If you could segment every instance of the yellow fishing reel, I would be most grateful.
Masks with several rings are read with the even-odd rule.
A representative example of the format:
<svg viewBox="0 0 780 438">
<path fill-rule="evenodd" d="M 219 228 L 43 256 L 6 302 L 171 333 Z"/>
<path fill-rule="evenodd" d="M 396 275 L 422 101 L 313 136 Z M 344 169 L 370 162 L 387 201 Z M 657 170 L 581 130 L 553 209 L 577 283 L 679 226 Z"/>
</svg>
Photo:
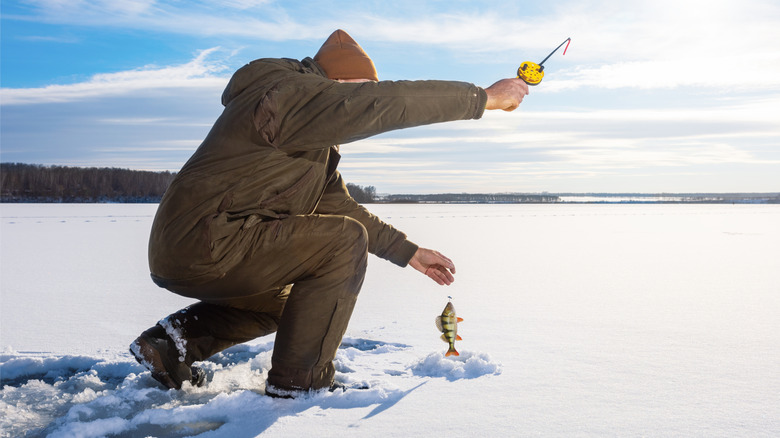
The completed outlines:
<svg viewBox="0 0 780 438">
<path fill-rule="evenodd" d="M 520 66 L 517 71 L 517 77 L 522 79 L 529 85 L 535 85 L 539 84 L 542 80 L 544 76 L 544 68 L 543 66 L 530 61 L 524 61 Z"/>
<path fill-rule="evenodd" d="M 522 79 L 529 85 L 533 86 L 539 84 L 542 80 L 544 76 L 544 62 L 566 43 L 567 45 L 563 52 L 564 56 L 572 38 L 568 38 L 562 43 L 538 64 L 530 61 L 526 61 L 521 64 L 517 71 L 517 77 Z"/>
</svg>

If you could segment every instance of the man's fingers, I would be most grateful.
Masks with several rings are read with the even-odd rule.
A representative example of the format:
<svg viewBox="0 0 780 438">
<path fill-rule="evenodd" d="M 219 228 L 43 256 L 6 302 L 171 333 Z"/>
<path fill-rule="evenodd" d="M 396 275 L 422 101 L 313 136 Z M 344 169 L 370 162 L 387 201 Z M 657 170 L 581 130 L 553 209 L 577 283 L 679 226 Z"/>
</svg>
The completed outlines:
<svg viewBox="0 0 780 438">
<path fill-rule="evenodd" d="M 440 253 L 436 252 L 436 255 L 441 258 L 441 262 L 440 264 L 448 268 L 454 272 L 455 268 L 454 263 L 452 260 Z"/>
<path fill-rule="evenodd" d="M 412 267 L 430 278 L 440 285 L 450 285 L 454 280 L 455 266 L 451 259 L 434 250 L 419 248 L 412 258 L 409 263 Z"/>
<path fill-rule="evenodd" d="M 443 283 L 447 285 L 449 285 L 453 283 L 454 282 L 454 278 L 449 271 L 445 270 L 441 271 L 440 272 L 440 278 L 442 278 Z"/>
<path fill-rule="evenodd" d="M 437 265 L 432 265 L 426 270 L 425 274 L 440 285 L 449 285 L 454 281 L 454 277 L 449 270 L 443 266 Z"/>
<path fill-rule="evenodd" d="M 441 285 L 445 285 L 447 284 L 446 279 L 442 273 L 438 270 L 434 270 L 430 276 L 437 284 Z"/>
</svg>

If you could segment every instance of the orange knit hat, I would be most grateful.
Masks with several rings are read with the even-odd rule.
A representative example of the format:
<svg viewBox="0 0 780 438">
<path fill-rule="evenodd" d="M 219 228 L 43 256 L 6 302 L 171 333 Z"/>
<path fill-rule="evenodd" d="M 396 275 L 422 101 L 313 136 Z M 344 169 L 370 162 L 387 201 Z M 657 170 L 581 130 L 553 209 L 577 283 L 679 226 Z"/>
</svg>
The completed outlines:
<svg viewBox="0 0 780 438">
<path fill-rule="evenodd" d="M 359 44 L 344 31 L 340 29 L 331 34 L 321 47 L 313 59 L 323 68 L 330 79 L 369 79 L 374 81 L 378 81 L 377 73 L 373 62 Z"/>
</svg>

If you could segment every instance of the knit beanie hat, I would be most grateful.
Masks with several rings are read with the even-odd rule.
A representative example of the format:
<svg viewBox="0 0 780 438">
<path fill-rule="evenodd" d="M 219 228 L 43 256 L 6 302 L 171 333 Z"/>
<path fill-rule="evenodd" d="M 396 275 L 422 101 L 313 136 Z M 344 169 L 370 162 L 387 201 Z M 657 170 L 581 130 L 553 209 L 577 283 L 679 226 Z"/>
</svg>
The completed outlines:
<svg viewBox="0 0 780 438">
<path fill-rule="evenodd" d="M 323 68 L 330 79 L 369 79 L 374 81 L 378 81 L 377 73 L 373 62 L 359 44 L 344 31 L 340 29 L 331 34 L 321 47 L 313 59 Z"/>
</svg>

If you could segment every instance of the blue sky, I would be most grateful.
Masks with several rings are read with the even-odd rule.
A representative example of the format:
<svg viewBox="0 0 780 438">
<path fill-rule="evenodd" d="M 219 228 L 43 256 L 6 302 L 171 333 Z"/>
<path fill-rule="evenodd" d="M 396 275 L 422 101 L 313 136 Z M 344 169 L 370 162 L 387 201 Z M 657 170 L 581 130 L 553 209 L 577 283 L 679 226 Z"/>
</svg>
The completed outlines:
<svg viewBox="0 0 780 438">
<path fill-rule="evenodd" d="M 340 169 L 348 182 L 374 186 L 382 193 L 485 192 L 780 192 L 780 5 L 776 0 L 534 1 L 287 1 L 253 0 L 195 1 L 173 0 L 4 0 L 1 7 L 0 161 L 177 171 L 193 152 L 221 112 L 220 95 L 232 72 L 247 62 L 260 57 L 312 57 L 326 37 L 338 27 L 347 30 L 375 61 L 381 80 L 422 79 L 462 80 L 484 86 L 513 75 L 522 60 L 539 61 L 569 36 L 573 41 L 564 57 L 561 49 L 546 62 L 546 76 L 514 113 L 488 111 L 481 120 L 449 123 L 392 132 L 343 146 Z"/>
</svg>

